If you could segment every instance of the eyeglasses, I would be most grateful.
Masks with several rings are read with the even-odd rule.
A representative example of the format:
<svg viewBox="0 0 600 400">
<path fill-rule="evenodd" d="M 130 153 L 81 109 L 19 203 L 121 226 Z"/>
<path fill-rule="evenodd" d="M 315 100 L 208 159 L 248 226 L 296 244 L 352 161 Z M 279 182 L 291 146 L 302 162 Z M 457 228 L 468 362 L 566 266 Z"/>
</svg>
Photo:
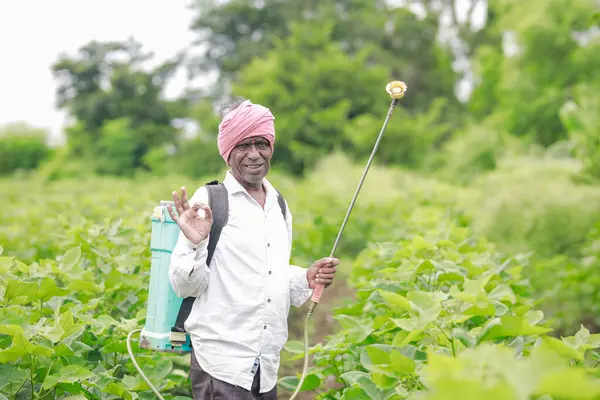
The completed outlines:
<svg viewBox="0 0 600 400">
<path fill-rule="evenodd" d="M 265 150 L 270 148 L 269 142 L 265 141 L 257 141 L 253 140 L 252 142 L 241 143 L 235 146 L 235 149 L 241 151 L 245 151 L 249 150 L 252 145 L 254 144 L 258 150 Z"/>
</svg>

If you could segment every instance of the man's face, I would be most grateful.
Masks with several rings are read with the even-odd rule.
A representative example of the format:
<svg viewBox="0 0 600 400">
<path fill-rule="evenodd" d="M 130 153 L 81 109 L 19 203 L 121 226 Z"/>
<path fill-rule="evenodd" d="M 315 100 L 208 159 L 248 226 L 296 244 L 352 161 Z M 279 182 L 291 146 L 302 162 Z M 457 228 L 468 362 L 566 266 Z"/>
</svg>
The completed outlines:
<svg viewBox="0 0 600 400">
<path fill-rule="evenodd" d="M 272 155 L 272 150 L 267 139 L 260 137 L 251 137 L 242 141 L 236 145 L 230 155 L 230 166 L 233 174 L 241 183 L 251 187 L 260 187 L 262 180 L 266 175 L 270 167 L 270 162 Z"/>
</svg>

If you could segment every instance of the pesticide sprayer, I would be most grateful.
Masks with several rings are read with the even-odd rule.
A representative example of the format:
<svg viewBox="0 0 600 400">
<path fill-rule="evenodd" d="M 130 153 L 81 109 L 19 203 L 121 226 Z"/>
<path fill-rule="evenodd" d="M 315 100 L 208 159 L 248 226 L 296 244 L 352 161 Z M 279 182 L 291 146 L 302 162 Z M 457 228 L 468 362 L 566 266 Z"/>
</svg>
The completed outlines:
<svg viewBox="0 0 600 400">
<path fill-rule="evenodd" d="M 191 351 L 191 341 L 188 333 L 173 329 L 180 309 L 184 300 L 176 295 L 171 286 L 168 276 L 171 254 L 180 233 L 180 229 L 176 222 L 171 219 L 166 207 L 173 201 L 162 201 L 154 209 L 152 216 L 151 237 L 150 247 L 152 255 L 146 319 L 144 328 L 132 330 L 128 335 L 127 340 L 128 352 L 136 369 L 158 398 L 164 400 L 162 396 L 145 375 L 136 361 L 131 348 L 131 336 L 140 331 L 140 348 L 163 352 L 186 353 Z M 350 215 L 391 116 L 400 99 L 404 97 L 407 87 L 403 81 L 391 81 L 386 86 L 386 90 L 392 99 L 386 118 L 374 146 L 334 243 L 329 257 L 334 257 L 338 245 Z M 312 294 L 310 307 L 306 319 L 304 329 L 304 364 L 301 378 L 290 400 L 294 399 L 300 391 L 308 370 L 308 322 L 319 303 L 324 289 L 324 284 L 318 284 Z"/>
</svg>

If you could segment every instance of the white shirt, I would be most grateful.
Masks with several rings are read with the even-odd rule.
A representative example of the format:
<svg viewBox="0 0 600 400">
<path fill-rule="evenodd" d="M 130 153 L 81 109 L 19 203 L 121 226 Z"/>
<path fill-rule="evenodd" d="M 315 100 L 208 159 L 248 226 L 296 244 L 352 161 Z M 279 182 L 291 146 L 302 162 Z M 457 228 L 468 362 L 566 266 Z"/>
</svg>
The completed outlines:
<svg viewBox="0 0 600 400">
<path fill-rule="evenodd" d="M 292 240 L 292 216 L 288 206 L 285 221 L 277 199 L 277 193 L 267 180 L 263 179 L 266 190 L 266 199 L 264 210 L 236 180 L 229 171 L 223 182 L 228 192 L 230 212 L 228 222 L 222 231 L 209 269 L 206 265 L 208 237 L 196 247 L 181 232 L 172 254 L 169 275 L 171 284 L 176 294 L 182 298 L 193 296 L 197 297 L 184 328 L 189 333 L 196 356 L 201 367 L 213 377 L 250 390 L 255 371 L 254 364 L 258 357 L 260 365 L 260 392 L 267 392 L 276 385 L 281 351 L 288 338 L 287 321 L 290 305 L 301 306 L 311 297 L 312 291 L 308 285 L 305 268 L 289 264 Z M 190 199 L 189 205 L 200 202 L 208 205 L 208 194 L 205 187 L 200 187 Z"/>
</svg>

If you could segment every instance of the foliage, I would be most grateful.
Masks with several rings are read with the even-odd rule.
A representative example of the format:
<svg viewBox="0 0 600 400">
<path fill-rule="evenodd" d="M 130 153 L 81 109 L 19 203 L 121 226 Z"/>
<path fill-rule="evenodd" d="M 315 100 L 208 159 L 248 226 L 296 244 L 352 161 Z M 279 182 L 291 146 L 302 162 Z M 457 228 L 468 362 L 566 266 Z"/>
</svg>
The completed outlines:
<svg viewBox="0 0 600 400">
<path fill-rule="evenodd" d="M 336 310 L 335 317 L 342 329 L 311 349 L 313 363 L 303 390 L 318 390 L 314 398 L 325 399 L 530 399 L 543 397 L 549 399 L 594 399 L 600 396 L 599 372 L 592 368 L 600 357 L 593 349 L 600 347 L 600 334 L 593 335 L 583 326 L 575 336 L 558 339 L 547 335 L 550 330 L 544 323 L 544 314 L 533 307 L 529 284 L 522 276 L 522 270 L 528 267 L 526 257 L 500 255 L 491 245 L 439 215 L 424 225 L 415 218 L 406 218 L 411 233 L 406 239 L 370 247 L 356 259 L 351 277 L 352 283 L 357 289 L 357 300 Z M 294 376 L 282 377 L 282 386 L 292 390 L 299 380 Z M 304 356 L 301 343 L 294 341 L 287 344 L 288 351 Z M 441 214 L 443 210 L 426 206 L 420 213 Z"/>
<path fill-rule="evenodd" d="M 7 205 L 0 214 L 4 222 L 0 228 L 0 241 L 5 252 L 0 259 L 0 377 L 0 393 L 10 398 L 20 392 L 20 398 L 57 399 L 80 395 L 90 398 L 150 399 L 155 398 L 133 366 L 127 352 L 125 340 L 130 330 L 143 326 L 150 260 L 149 245 L 149 215 L 157 199 L 166 199 L 173 188 L 158 181 L 148 184 L 100 178 L 85 181 L 61 180 L 50 183 L 14 180 L 2 183 L 2 203 Z M 186 385 L 188 360 L 183 356 L 172 356 L 139 350 L 133 342 L 136 360 L 162 392 L 185 396 L 190 394 Z M 16 206 L 26 191 L 28 195 L 28 205 Z"/>
<path fill-rule="evenodd" d="M 275 111 L 277 136 L 274 169 L 268 177 L 284 194 L 294 214 L 294 264 L 305 265 L 329 253 L 390 102 L 382 89 L 391 78 L 406 81 L 409 91 L 392 117 L 337 251 L 344 279 L 326 292 L 311 327 L 313 365 L 304 390 L 323 398 L 492 399 L 545 400 L 598 398 L 598 321 L 600 209 L 598 138 L 598 5 L 596 0 L 467 1 L 461 2 L 418 0 L 396 5 L 370 0 L 303 2 L 284 0 L 195 0 L 192 30 L 198 36 L 199 58 L 181 52 L 158 66 L 148 67 L 151 58 L 137 41 L 85 43 L 74 56 L 61 55 L 51 69 L 58 82 L 57 103 L 74 121 L 66 129 L 67 145 L 48 150 L 41 131 L 17 127 L 18 133 L 0 135 L 0 173 L 15 175 L 0 182 L 0 333 L 0 398 L 114 398 L 155 398 L 131 364 L 124 344 L 127 333 L 143 324 L 148 278 L 148 212 L 182 185 L 192 188 L 221 177 L 225 167 L 216 147 L 219 103 L 231 96 L 244 96 Z M 168 398 L 190 398 L 186 356 L 135 351 L 142 367 Z M 293 390 L 301 363 L 304 308 L 291 310 L 289 351 L 283 357 L 281 390 Z M 192 72 L 215 73 L 217 80 L 168 100 L 164 89 L 185 61 Z M 356 298 L 337 308 L 334 327 L 328 311 L 352 294 Z M 460 77 L 470 78 L 474 91 L 465 95 Z M 187 135 L 188 121 L 198 130 Z"/>
<path fill-rule="evenodd" d="M 577 183 L 572 179 L 580 173 L 582 164 L 573 159 L 558 157 L 545 157 L 524 154 L 516 156 L 503 158 L 498 164 L 497 169 L 482 175 L 472 182 L 470 196 L 464 199 L 464 211 L 471 218 L 473 230 L 501 246 L 504 251 L 513 252 L 524 252 L 531 251 L 540 257 L 551 257 L 558 254 L 574 254 L 583 243 L 588 232 L 600 217 L 600 188 Z"/>
<path fill-rule="evenodd" d="M 25 123 L 14 123 L 0 127 L 0 175 L 7 175 L 21 170 L 28 171 L 36 169 L 39 165 L 51 155 L 51 150 L 46 143 L 47 137 L 47 133 L 43 130 L 34 128 Z"/>
<path fill-rule="evenodd" d="M 111 393 L 120 398 L 152 398 L 152 394 L 133 368 L 124 343 L 128 332 L 143 325 L 149 266 L 147 216 L 157 200 L 168 198 L 173 189 L 185 184 L 190 189 L 218 176 L 208 176 L 194 180 L 171 175 L 159 178 L 138 177 L 128 180 L 107 179 L 59 180 L 50 182 L 9 180 L 2 185 L 14 189 L 1 191 L 3 207 L 0 241 L 4 247 L 0 285 L 3 301 L 0 314 L 2 367 L 9 377 L 1 382 L 1 393 L 11 396 L 20 387 L 22 392 L 61 398 L 76 394 Z M 359 300 L 336 312 L 341 330 L 326 323 L 310 329 L 321 336 L 328 331 L 334 335 L 314 347 L 315 367 L 307 383 L 311 385 L 334 378 L 362 380 L 362 374 L 343 375 L 331 372 L 336 368 L 367 373 L 377 372 L 364 388 L 375 386 L 384 391 L 402 381 L 406 391 L 437 384 L 428 380 L 427 369 L 436 368 L 430 353 L 435 349 L 452 352 L 468 359 L 465 346 L 455 340 L 448 343 L 436 324 L 451 338 L 455 328 L 462 328 L 467 336 L 455 336 L 465 341 L 481 339 L 483 323 L 494 317 L 500 320 L 486 323 L 492 335 L 524 317 L 539 319 L 542 314 L 534 308 L 536 287 L 527 282 L 529 268 L 525 258 L 500 256 L 491 244 L 471 238 L 464 226 L 472 221 L 459 206 L 474 193 L 404 171 L 373 166 L 337 251 Z M 294 213 L 295 240 L 293 262 L 303 266 L 328 254 L 363 168 L 338 155 L 322 162 L 301 182 L 274 171 L 269 177 L 286 196 Z M 136 350 L 136 358 L 167 397 L 190 396 L 186 357 Z M 396 361 L 414 365 L 411 376 L 389 376 L 378 349 L 389 350 Z M 289 348 L 297 348 L 304 309 L 291 311 Z M 411 358 L 410 349 L 419 349 L 417 360 L 407 361 L 388 348 L 406 340 L 403 356 Z M 404 311 L 386 306 L 380 293 L 392 300 L 418 306 Z M 523 337 L 524 354 L 534 363 L 538 362 L 529 337 Z M 385 345 L 368 347 L 367 357 L 381 357 L 377 367 L 360 360 L 364 345 Z M 490 350 L 503 360 L 502 349 L 474 346 L 475 355 Z M 27 208 L 13 206 L 25 191 L 31 196 Z M 293 376 L 281 380 L 282 392 L 294 385 Z M 530 320 L 530 330 L 546 332 L 544 325 Z M 288 359 L 282 368 L 289 376 L 294 360 Z M 344 353 L 344 368 L 331 356 Z M 353 387 L 344 396 L 353 396 L 363 390 Z M 327 303 L 341 299 L 328 297 L 330 290 L 323 297 Z M 568 374 L 587 382 L 577 371 Z M 541 342 L 560 346 L 548 337 Z M 317 312 L 327 313 L 325 304 Z M 344 389 L 333 389 L 333 393 L 341 394 Z M 542 366 L 560 365 L 553 361 Z"/>
<path fill-rule="evenodd" d="M 562 334 L 570 334 L 576 332 L 581 323 L 585 323 L 590 330 L 598 331 L 600 324 L 600 300 L 598 288 L 600 284 L 600 224 L 596 223 L 588 232 L 582 245 L 576 254 L 570 255 L 560 254 L 546 260 L 541 260 L 529 273 L 532 290 L 546 310 L 548 315 Z"/>
<path fill-rule="evenodd" d="M 181 62 L 180 55 L 157 66 L 148 72 L 143 70 L 144 64 L 150 60 L 152 54 L 142 52 L 141 44 L 133 40 L 125 42 L 111 42 L 103 43 L 92 41 L 81 47 L 76 57 L 64 55 L 52 66 L 52 70 L 59 83 L 57 91 L 58 104 L 76 118 L 76 123 L 67 130 L 70 150 L 75 157 L 86 158 L 96 163 L 97 172 L 107 174 L 128 175 L 138 168 L 147 168 L 143 161 L 146 154 L 156 147 L 174 143 L 178 135 L 177 129 L 172 125 L 175 119 L 186 117 L 187 111 L 184 99 L 170 101 L 163 99 L 165 87 Z"/>
<path fill-rule="evenodd" d="M 491 113 L 501 116 L 504 121 L 503 129 L 516 136 L 529 137 L 535 142 L 546 146 L 566 138 L 566 131 L 559 117 L 559 110 L 571 95 L 571 90 L 581 83 L 599 82 L 598 65 L 600 38 L 591 28 L 593 15 L 591 11 L 599 9 L 595 0 L 536 0 L 525 2 L 514 0 L 497 1 L 492 7 L 496 12 L 495 28 L 505 32 L 504 46 L 480 46 L 473 60 L 478 81 L 482 82 L 474 91 L 469 107 L 483 119 Z"/>
<path fill-rule="evenodd" d="M 313 26 L 326 26 L 330 34 L 329 40 L 334 47 L 339 47 L 348 58 L 369 52 L 368 64 L 374 64 L 387 70 L 384 74 L 408 81 L 414 92 L 412 97 L 406 99 L 405 104 L 410 109 L 427 110 L 431 98 L 446 97 L 455 106 L 453 86 L 457 75 L 452 68 L 452 53 L 444 44 L 437 41 L 440 30 L 441 11 L 427 1 L 422 4 L 428 14 L 428 18 L 421 18 L 407 7 L 380 0 L 324 0 L 317 2 L 298 2 L 291 0 L 267 0 L 259 2 L 248 0 L 237 0 L 225 2 L 210 0 L 194 0 L 196 15 L 190 28 L 197 36 L 202 45 L 197 47 L 197 56 L 190 60 L 191 68 L 199 74 L 218 72 L 220 82 L 237 83 L 239 79 L 244 79 L 245 66 L 258 58 L 263 58 L 279 45 L 281 41 L 290 43 L 289 51 L 294 51 L 297 42 L 298 26 L 307 26 L 312 28 L 302 30 L 308 37 L 301 44 L 309 40 L 311 33 L 316 34 L 315 39 L 322 37 Z M 215 91 L 223 92 L 223 88 L 216 86 Z M 350 101 L 362 101 L 359 97 Z M 455 19 L 454 26 L 461 24 Z M 453 4 L 449 7 L 455 12 Z M 298 50 L 302 53 L 302 45 Z M 463 30 L 463 35 L 469 35 Z"/>
<path fill-rule="evenodd" d="M 583 170 L 581 174 L 586 177 L 596 180 L 600 177 L 600 156 L 599 152 L 600 146 L 599 138 L 600 126 L 600 97 L 597 93 L 591 86 L 582 84 L 573 89 L 574 95 L 573 100 L 567 101 L 560 110 L 559 116 L 568 133 L 568 141 L 570 145 L 575 151 L 577 158 L 581 160 L 584 166 Z"/>
</svg>

